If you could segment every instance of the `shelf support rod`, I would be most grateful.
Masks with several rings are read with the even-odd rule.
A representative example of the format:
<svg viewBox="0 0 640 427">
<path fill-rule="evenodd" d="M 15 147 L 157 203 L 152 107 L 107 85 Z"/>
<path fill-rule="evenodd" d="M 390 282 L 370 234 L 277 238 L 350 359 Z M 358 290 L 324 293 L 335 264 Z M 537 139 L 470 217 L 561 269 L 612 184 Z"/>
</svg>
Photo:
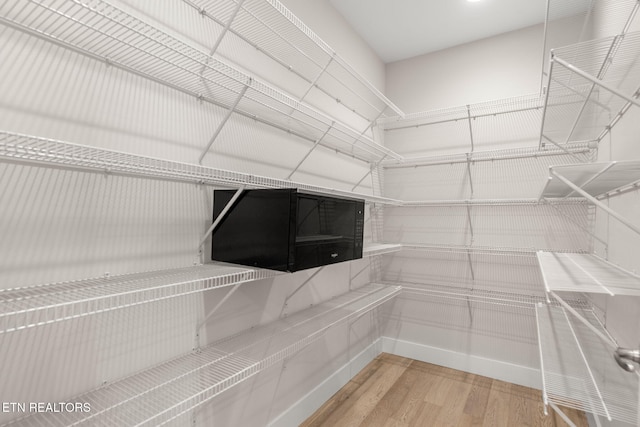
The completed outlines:
<svg viewBox="0 0 640 427">
<path fill-rule="evenodd" d="M 634 105 L 640 107 L 640 102 L 639 102 L 617 90 L 617 89 L 597 78 L 570 64 L 560 58 L 556 57 L 553 60 L 569 70 L 590 81 L 605 89 L 610 92 Z"/>
<path fill-rule="evenodd" d="M 320 138 L 315 141 L 313 145 L 309 150 L 285 179 L 290 180 L 291 178 L 304 162 L 321 142 L 330 131 L 333 127 L 335 124 L 335 120 L 327 129 Z"/>
<path fill-rule="evenodd" d="M 333 53 L 329 59 L 329 60 L 318 74 L 310 84 L 305 93 L 301 96 L 299 100 L 303 101 L 310 92 L 316 85 L 319 80 L 328 68 L 333 61 L 335 60 L 336 56 L 336 52 L 333 52 Z"/>
<path fill-rule="evenodd" d="M 555 210 L 560 214 L 569 220 L 577 226 L 583 231 L 590 235 L 592 237 L 597 240 L 604 245 L 606 250 L 608 250 L 608 242 L 599 237 L 589 229 L 583 226 L 572 217 L 564 212 L 558 208 L 552 203 L 549 203 L 546 199 L 543 201 L 547 202 L 547 205 L 551 207 Z"/>
<path fill-rule="evenodd" d="M 559 179 L 568 186 L 573 189 L 584 197 L 591 202 L 605 211 L 615 218 L 620 222 L 632 230 L 640 236 L 640 228 L 630 222 L 613 210 L 607 206 L 602 202 L 594 197 L 560 174 L 555 171 L 551 170 L 551 173 Z"/>
<path fill-rule="evenodd" d="M 543 143 L 544 129 L 547 110 L 549 98 L 550 88 L 552 80 L 553 68 L 553 59 L 554 53 L 551 49 L 549 71 L 549 75 L 546 89 L 542 115 L 540 132 L 539 145 L 538 147 L 541 151 Z"/>
<path fill-rule="evenodd" d="M 286 306 L 291 298 L 305 286 L 317 275 L 323 270 L 325 266 L 323 266 L 319 268 L 299 285 L 296 289 L 287 296 L 284 301 L 284 305 Z"/>
<path fill-rule="evenodd" d="M 553 179 L 550 175 L 547 179 L 538 199 L 537 199 L 539 204 L 543 199 L 545 193 L 550 183 Z"/>
<path fill-rule="evenodd" d="M 468 104 L 466 106 L 469 130 L 470 138 L 471 150 L 472 154 L 474 150 L 474 140 L 472 126 L 472 120 L 470 110 L 470 105 Z"/>
<path fill-rule="evenodd" d="M 606 344 L 615 350 L 618 346 L 611 338 L 604 334 L 589 322 L 579 313 L 559 296 L 553 291 L 548 292 L 568 311 L 572 314 L 580 321 L 586 326 L 598 337 Z"/>
<path fill-rule="evenodd" d="M 210 51 L 206 64 L 203 65 L 200 71 L 201 76 L 208 65 L 209 59 L 213 56 L 219 47 L 222 41 L 226 34 L 229 30 L 232 23 L 235 19 L 245 0 L 240 0 L 237 4 L 231 16 L 218 37 L 214 45 Z M 206 12 L 203 8 L 199 12 L 204 15 Z"/>
<path fill-rule="evenodd" d="M 237 190 L 218 216 L 213 223 L 206 232 L 200 242 L 199 247 L 200 248 L 202 247 L 207 239 L 212 233 L 226 215 L 231 208 L 243 192 L 245 188 L 244 185 Z"/>
<path fill-rule="evenodd" d="M 354 191 L 368 176 L 373 174 L 373 170 L 378 167 L 379 163 L 383 161 L 387 156 L 386 153 L 380 160 L 380 161 L 375 163 L 375 164 L 370 165 L 369 171 L 352 187 L 351 191 Z"/>
<path fill-rule="evenodd" d="M 592 182 L 612 167 L 616 165 L 617 161 L 613 161 L 610 163 L 578 187 L 583 188 L 587 185 Z M 575 193 L 575 190 L 574 190 L 568 194 L 564 197 L 563 196 L 562 200 L 566 199 Z"/>
<path fill-rule="evenodd" d="M 579 162 L 583 163 L 583 160 L 574 153 L 573 153 L 563 146 L 554 141 L 550 138 L 545 135 L 542 135 L 542 138 L 547 140 L 567 154 L 573 157 L 579 161 Z"/>
<path fill-rule="evenodd" d="M 544 406 L 544 412 L 545 416 L 548 415 L 547 407 L 549 403 L 547 392 L 545 377 L 544 360 L 542 350 L 542 346 L 539 344 L 542 342 L 542 338 L 540 330 L 540 323 L 539 318 L 538 311 L 539 310 L 535 309 L 536 324 L 536 328 L 538 336 L 538 347 L 540 363 L 540 369 L 542 380 L 542 394 Z M 537 303 L 538 308 L 542 308 L 543 304 L 541 303 Z M 549 301 L 547 295 L 547 303 Z"/>
<path fill-rule="evenodd" d="M 584 273 L 607 293 L 611 296 L 615 296 L 615 294 L 608 289 L 604 284 L 585 269 L 575 261 L 572 257 L 568 255 L 568 256 L 564 257 L 566 258 L 580 270 Z"/>
<path fill-rule="evenodd" d="M 621 39 L 621 35 L 616 35 L 613 40 L 605 57 L 597 76 L 598 79 L 602 79 L 605 74 L 611 59 L 614 56 L 618 46 Z M 578 126 L 581 117 L 589 102 L 591 96 L 595 88 L 596 84 L 592 83 L 588 94 L 585 99 L 577 116 L 574 122 L 570 132 L 565 141 L 565 144 L 568 143 Z"/>
<path fill-rule="evenodd" d="M 469 204 L 466 205 L 468 224 L 470 232 L 471 240 L 471 245 L 473 245 L 474 241 L 474 232 L 471 214 L 471 205 Z"/>
<path fill-rule="evenodd" d="M 470 166 L 472 153 L 466 153 L 466 157 L 467 157 L 466 161 L 467 165 L 467 171 L 470 189 L 470 199 L 472 199 L 474 194 L 474 190 L 472 178 L 471 168 Z"/>
<path fill-rule="evenodd" d="M 567 323 L 571 331 L 581 356 L 589 374 L 590 379 L 601 402 L 602 406 L 609 421 L 613 420 L 612 419 L 606 405 L 593 374 L 593 373 L 584 353 L 582 347 L 569 318 L 566 312 L 564 312 L 565 318 L 567 319 Z M 583 321 L 588 323 L 586 320 Z"/>
<path fill-rule="evenodd" d="M 373 127 L 376 122 L 382 115 L 384 111 L 385 110 L 381 111 L 380 111 L 378 115 L 370 122 L 369 123 L 366 128 L 362 130 L 357 138 L 351 144 L 352 146 L 356 144 L 360 139 L 369 129 Z M 395 158 L 399 159 L 402 157 L 397 154 L 398 153 L 393 152 Z M 387 152 L 382 159 L 381 158 L 379 162 L 389 155 Z M 388 148 L 387 151 L 391 151 Z"/>
<path fill-rule="evenodd" d="M 212 308 L 204 319 L 197 325 L 196 330 L 196 348 L 200 348 L 199 341 L 200 330 L 228 299 L 235 293 L 244 282 L 240 282 L 235 284 L 231 290 L 227 292 L 223 298 Z"/>
<path fill-rule="evenodd" d="M 549 402 L 549 405 L 570 427 L 576 427 L 575 423 L 556 405 L 552 402 Z"/>
<path fill-rule="evenodd" d="M 250 77 L 248 84 L 244 85 L 238 96 L 234 102 L 234 104 L 230 107 L 225 116 L 218 126 L 208 143 L 207 146 L 200 156 L 198 161 L 201 165 L 205 156 L 209 151 L 211 147 L 227 122 L 236 109 L 239 103 L 245 94 L 252 82 L 252 80 Z"/>
<path fill-rule="evenodd" d="M 631 103 L 627 102 L 620 110 L 612 120 L 609 125 L 608 124 L 596 140 L 599 143 L 603 139 L 626 113 L 629 109 L 631 107 Z M 632 96 L 637 99 L 640 95 L 640 86 Z"/>
</svg>

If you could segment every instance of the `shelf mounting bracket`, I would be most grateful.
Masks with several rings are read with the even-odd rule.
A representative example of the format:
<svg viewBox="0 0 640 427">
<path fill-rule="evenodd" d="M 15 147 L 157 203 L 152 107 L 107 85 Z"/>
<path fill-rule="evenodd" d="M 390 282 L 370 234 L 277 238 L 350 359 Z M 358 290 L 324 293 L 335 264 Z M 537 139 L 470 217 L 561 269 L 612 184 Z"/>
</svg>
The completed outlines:
<svg viewBox="0 0 640 427">
<path fill-rule="evenodd" d="M 218 216 L 213 223 L 205 233 L 200 242 L 199 247 L 201 249 L 207 239 L 212 233 L 226 215 L 231 208 L 244 191 L 246 187 L 242 186 L 237 190 Z"/>
<path fill-rule="evenodd" d="M 202 321 L 198 323 L 196 327 L 195 344 L 194 349 L 199 351 L 200 347 L 200 331 L 202 328 L 208 321 L 220 308 L 239 288 L 244 282 L 239 282 L 234 285 L 232 289 L 227 292 L 223 298 L 212 308 Z"/>
<path fill-rule="evenodd" d="M 615 88 L 601 80 L 589 74 L 567 62 L 558 57 L 554 57 L 554 61 L 576 74 L 590 81 L 612 93 L 619 97 L 636 106 L 640 107 L 640 102 L 625 94 L 619 91 Z"/>
<path fill-rule="evenodd" d="M 378 167 L 379 163 L 385 159 L 387 155 L 385 154 L 380 161 L 370 165 L 369 171 L 351 188 L 351 191 L 353 191 L 370 175 L 372 175 L 374 169 Z"/>
<path fill-rule="evenodd" d="M 305 286 L 317 275 L 323 270 L 325 266 L 321 266 L 306 279 L 293 291 L 286 297 L 285 298 L 284 302 L 283 311 L 284 313 L 284 310 L 288 305 L 289 300 L 296 294 Z"/>
<path fill-rule="evenodd" d="M 602 79 L 606 73 L 611 60 L 614 57 L 618 47 L 619 47 L 622 36 L 616 35 L 613 40 L 597 75 L 596 79 Z M 580 120 L 588 104 L 597 83 L 592 82 L 590 89 L 576 117 L 570 132 L 565 141 L 565 144 L 568 143 L 578 126 Z"/>
<path fill-rule="evenodd" d="M 617 348 L 617 345 L 612 338 L 606 335 L 596 328 L 588 321 L 584 317 L 553 291 L 548 291 L 555 299 L 559 303 L 577 319 L 590 329 L 594 334 L 602 340 L 602 341 L 613 349 Z"/>
<path fill-rule="evenodd" d="M 627 220 L 605 204 L 588 193 L 565 177 L 553 170 L 550 172 L 561 181 L 578 193 L 597 206 L 602 209 L 623 224 L 632 230 L 640 236 L 640 228 Z"/>
<path fill-rule="evenodd" d="M 474 140 L 472 126 L 472 119 L 470 109 L 470 105 L 466 104 L 467 113 L 469 130 L 470 138 L 471 151 L 473 154 L 474 150 Z"/>
<path fill-rule="evenodd" d="M 331 130 L 335 124 L 334 120 L 331 125 L 327 129 L 320 138 L 315 141 L 313 145 L 309 150 L 285 179 L 290 180 L 293 175 L 300 167 L 304 162 L 306 160 L 322 141 Z"/>
<path fill-rule="evenodd" d="M 551 408 L 571 427 L 576 427 L 575 423 L 554 403 L 549 401 L 548 403 Z"/>
<path fill-rule="evenodd" d="M 225 125 L 232 115 L 236 109 L 239 103 L 244 96 L 249 87 L 252 83 L 251 77 L 248 82 L 243 87 L 235 100 L 233 105 L 229 108 L 225 116 L 218 126 L 208 143 L 207 146 L 200 156 L 198 162 L 201 165 L 205 156 L 209 151 L 211 147 L 219 135 Z"/>
<path fill-rule="evenodd" d="M 213 56 L 219 47 L 223 39 L 226 35 L 229 30 L 231 25 L 235 19 L 245 0 L 239 0 L 232 14 L 219 35 L 214 45 L 210 51 L 209 56 L 207 59 L 207 63 L 203 64 L 199 74 L 202 75 L 208 64 L 209 58 L 213 57 Z M 203 16 L 207 15 L 207 11 L 201 8 L 200 12 Z"/>
</svg>

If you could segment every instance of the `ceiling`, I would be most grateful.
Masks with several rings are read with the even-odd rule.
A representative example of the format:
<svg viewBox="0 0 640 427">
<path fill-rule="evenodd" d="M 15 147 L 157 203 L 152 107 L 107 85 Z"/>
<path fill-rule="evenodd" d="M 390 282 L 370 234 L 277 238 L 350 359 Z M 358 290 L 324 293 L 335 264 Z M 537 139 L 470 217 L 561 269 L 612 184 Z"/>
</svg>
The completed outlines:
<svg viewBox="0 0 640 427">
<path fill-rule="evenodd" d="M 350 24 L 377 53 L 385 63 L 392 62 L 466 43 L 544 22 L 546 4 L 546 0 L 483 0 L 472 2 L 465 0 L 328 0 L 341 13 Z"/>
</svg>

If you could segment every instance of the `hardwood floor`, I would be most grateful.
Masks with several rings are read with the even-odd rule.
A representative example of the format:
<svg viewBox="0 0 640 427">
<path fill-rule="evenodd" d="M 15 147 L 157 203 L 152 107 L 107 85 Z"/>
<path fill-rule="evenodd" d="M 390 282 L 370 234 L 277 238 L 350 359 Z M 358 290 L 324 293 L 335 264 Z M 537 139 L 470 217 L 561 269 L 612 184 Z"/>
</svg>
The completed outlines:
<svg viewBox="0 0 640 427">
<path fill-rule="evenodd" d="M 383 353 L 375 359 L 301 425 L 305 427 L 354 426 L 407 427 L 411 426 L 484 427 L 502 426 L 509 427 L 524 426 L 559 427 L 568 425 L 550 408 L 548 416 L 544 416 L 542 400 L 540 391 L 422 362 Z M 579 427 L 588 427 L 584 412 L 563 408 L 564 412 Z"/>
</svg>

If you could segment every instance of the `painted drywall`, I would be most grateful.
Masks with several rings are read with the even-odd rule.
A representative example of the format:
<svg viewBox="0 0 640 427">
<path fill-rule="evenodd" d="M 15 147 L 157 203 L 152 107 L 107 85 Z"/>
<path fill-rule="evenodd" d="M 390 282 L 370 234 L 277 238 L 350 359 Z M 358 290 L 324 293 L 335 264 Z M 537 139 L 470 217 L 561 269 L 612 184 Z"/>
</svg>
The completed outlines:
<svg viewBox="0 0 640 427">
<path fill-rule="evenodd" d="M 543 25 L 536 25 L 519 30 L 480 40 L 429 54 L 387 64 L 386 69 L 386 93 L 405 113 L 409 113 L 475 103 L 541 92 L 543 59 L 549 56 L 543 50 Z M 560 23 L 554 23 L 548 34 L 547 45 L 553 47 L 562 46 L 573 42 L 573 34 L 579 33 L 581 21 L 567 18 Z"/>
<path fill-rule="evenodd" d="M 386 86 L 388 96 L 392 99 L 407 113 L 468 104 L 538 92 L 542 62 L 542 26 L 534 26 L 520 30 L 402 61 L 387 64 Z"/>
</svg>

